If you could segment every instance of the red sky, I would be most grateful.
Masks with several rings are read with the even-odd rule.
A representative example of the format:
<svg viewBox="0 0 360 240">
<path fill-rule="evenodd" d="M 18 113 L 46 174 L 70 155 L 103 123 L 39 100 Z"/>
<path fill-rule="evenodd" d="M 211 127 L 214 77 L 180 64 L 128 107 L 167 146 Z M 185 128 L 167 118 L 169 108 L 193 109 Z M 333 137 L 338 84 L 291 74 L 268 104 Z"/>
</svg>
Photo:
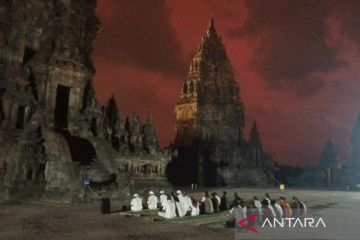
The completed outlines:
<svg viewBox="0 0 360 240">
<path fill-rule="evenodd" d="M 129 115 L 136 111 L 143 119 L 151 112 L 162 146 L 166 145 L 173 139 L 175 122 L 174 107 L 180 92 L 180 87 L 186 76 L 191 57 L 197 48 L 208 25 L 210 16 L 214 15 L 217 31 L 221 35 L 236 74 L 236 79 L 240 86 L 242 98 L 246 107 L 246 135 L 253 120 L 257 121 L 265 150 L 272 153 L 276 161 L 284 164 L 297 165 L 317 165 L 324 144 L 328 136 L 332 136 L 342 160 L 347 163 L 351 158 L 350 140 L 356 117 L 360 110 L 360 85 L 358 81 L 360 74 L 359 48 L 360 40 L 360 1 L 313 0 L 295 1 L 278 0 L 274 1 L 198 0 L 98 0 L 98 16 L 102 24 L 102 30 L 95 41 L 94 61 L 97 72 L 94 83 L 100 102 L 105 103 L 110 94 L 114 94 L 121 111 L 125 115 Z"/>
</svg>

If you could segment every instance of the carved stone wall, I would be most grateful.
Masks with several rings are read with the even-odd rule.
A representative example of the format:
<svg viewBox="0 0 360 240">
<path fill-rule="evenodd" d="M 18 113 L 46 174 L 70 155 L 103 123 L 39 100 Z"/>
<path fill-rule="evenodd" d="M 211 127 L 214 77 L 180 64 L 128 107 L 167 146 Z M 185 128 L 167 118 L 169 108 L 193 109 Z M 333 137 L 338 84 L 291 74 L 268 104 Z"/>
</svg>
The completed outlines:
<svg viewBox="0 0 360 240">
<path fill-rule="evenodd" d="M 91 59 L 92 43 L 101 25 L 95 15 L 96 0 L 0 0 L 0 123 L 0 184 L 7 187 L 7 193 L 20 192 L 33 187 L 41 191 L 64 193 L 75 192 L 67 196 L 67 199 L 78 195 L 76 192 L 83 191 L 83 178 L 90 178 L 96 186 L 113 185 L 115 191 L 119 190 L 121 185 L 126 183 L 119 182 L 119 176 L 125 172 L 120 170 L 124 161 L 133 166 L 149 167 L 151 174 L 147 178 L 164 177 L 164 167 L 170 158 L 170 154 L 165 154 L 160 150 L 151 117 L 143 124 L 137 115 L 125 119 L 118 110 L 113 96 L 106 106 L 101 106 L 97 100 L 92 84 L 95 70 Z M 151 158 L 151 162 L 147 163 L 144 159 Z"/>
</svg>

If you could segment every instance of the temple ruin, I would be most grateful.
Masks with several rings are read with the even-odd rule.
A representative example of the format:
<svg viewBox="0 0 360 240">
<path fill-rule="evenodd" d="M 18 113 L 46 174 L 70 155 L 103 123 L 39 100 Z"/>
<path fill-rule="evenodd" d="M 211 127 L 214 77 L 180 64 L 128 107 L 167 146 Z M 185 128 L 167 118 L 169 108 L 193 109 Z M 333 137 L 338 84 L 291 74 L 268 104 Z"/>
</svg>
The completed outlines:
<svg viewBox="0 0 360 240">
<path fill-rule="evenodd" d="M 152 121 L 150 115 L 144 124 L 136 114 L 129 117 L 123 116 L 117 107 L 114 97 L 110 97 L 106 106 L 101 106 L 96 98 L 92 83 L 95 72 L 91 57 L 92 43 L 101 25 L 95 15 L 96 1 L 92 0 L 0 0 L 0 94 L 1 98 L 0 161 L 0 188 L 6 199 L 24 198 L 28 197 L 51 198 L 64 201 L 77 201 L 83 197 L 84 179 L 89 179 L 96 195 L 105 192 L 113 198 L 131 194 L 131 190 L 169 187 L 165 175 L 165 168 L 171 157 L 168 151 L 160 149 Z"/>
</svg>

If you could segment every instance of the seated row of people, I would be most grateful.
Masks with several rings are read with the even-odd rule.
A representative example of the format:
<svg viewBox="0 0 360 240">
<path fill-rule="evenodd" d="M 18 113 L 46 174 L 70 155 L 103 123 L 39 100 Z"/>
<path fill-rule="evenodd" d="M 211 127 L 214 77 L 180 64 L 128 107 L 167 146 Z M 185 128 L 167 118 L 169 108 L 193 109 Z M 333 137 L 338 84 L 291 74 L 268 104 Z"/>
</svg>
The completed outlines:
<svg viewBox="0 0 360 240">
<path fill-rule="evenodd" d="M 199 210 L 201 214 L 211 214 L 215 212 L 219 212 L 228 210 L 233 204 L 229 204 L 227 199 L 227 195 L 226 191 L 223 192 L 223 196 L 220 198 L 216 192 L 212 192 L 210 197 L 209 191 L 205 191 L 203 196 L 200 202 L 193 198 L 188 196 L 180 190 L 177 190 L 176 193 L 171 193 L 170 196 L 165 195 L 165 191 L 160 191 L 160 195 L 159 198 L 155 195 L 153 191 L 150 191 L 146 202 L 136 193 L 131 203 L 131 211 L 140 211 L 143 209 L 143 205 L 149 209 L 154 210 L 159 208 L 162 209 L 167 201 L 169 196 L 173 201 L 176 201 L 180 203 L 182 208 L 188 211 L 194 208 L 199 205 Z M 240 199 L 236 193 L 234 193 L 234 202 Z M 195 207 L 192 207 L 193 204 Z"/>
<path fill-rule="evenodd" d="M 261 201 L 255 196 L 252 201 L 249 202 L 248 205 L 239 197 L 233 202 L 231 210 L 229 211 L 230 219 L 226 222 L 226 226 L 230 227 L 234 227 L 235 222 L 245 218 L 250 215 L 257 213 L 257 224 L 261 224 L 266 218 L 271 220 L 275 218 L 281 219 L 282 218 L 294 218 L 305 217 L 307 213 L 307 209 L 305 204 L 297 198 L 293 196 L 293 200 L 291 203 L 287 202 L 285 197 L 281 197 L 277 200 L 271 199 L 269 194 L 266 194 L 266 197 Z"/>
<path fill-rule="evenodd" d="M 248 210 L 255 211 L 259 215 L 258 219 L 273 218 L 287 217 L 285 218 L 306 216 L 306 208 L 305 204 L 294 197 L 291 206 L 284 197 L 280 197 L 277 201 L 271 198 L 269 194 L 265 194 L 265 198 L 261 201 L 255 196 L 252 200 L 248 202 L 248 208 L 244 202 L 235 191 L 234 195 L 234 199 L 231 204 L 228 203 L 226 190 L 220 199 L 216 192 L 211 192 L 211 198 L 208 191 L 205 191 L 203 196 L 200 202 L 177 189 L 176 193 L 173 192 L 167 196 L 164 191 L 160 191 L 160 197 L 155 196 L 154 191 L 150 191 L 146 203 L 148 209 L 153 210 L 160 209 L 159 215 L 165 218 L 182 217 L 186 215 L 195 216 L 202 214 L 209 214 L 230 210 L 230 214 L 239 216 L 239 214 L 233 209 L 241 206 L 243 212 Z M 139 211 L 143 210 L 143 200 L 138 194 L 134 194 L 134 197 L 131 202 L 131 211 Z"/>
<path fill-rule="evenodd" d="M 174 193 L 169 194 L 171 195 L 165 195 L 165 191 L 160 191 L 160 194 L 159 198 L 155 195 L 153 191 L 150 191 L 146 203 L 147 208 L 151 210 L 161 209 L 163 216 L 167 215 L 169 218 L 175 214 L 180 217 L 184 216 L 187 214 L 194 216 L 199 215 L 200 210 L 199 209 L 199 204 L 197 200 L 188 196 L 184 194 L 179 190 Z M 136 193 L 131 201 L 130 205 L 131 211 L 139 211 L 143 210 L 145 204 L 143 204 L 143 199 Z"/>
<path fill-rule="evenodd" d="M 183 217 L 186 215 L 194 216 L 198 216 L 200 212 L 199 203 L 197 200 L 192 197 L 187 196 L 182 194 L 181 191 L 178 190 L 176 194 L 172 193 L 167 196 L 167 200 L 158 214 L 159 216 L 170 219 L 171 218 L 179 217 Z"/>
<path fill-rule="evenodd" d="M 155 195 L 153 191 L 149 191 L 149 195 L 147 199 L 146 205 L 148 209 L 153 210 L 158 209 L 159 206 L 159 204 L 161 208 L 166 201 L 167 201 L 167 197 L 164 193 L 164 191 L 160 191 L 160 195 L 159 198 Z M 135 193 L 133 196 L 133 198 L 130 203 L 130 207 L 131 211 L 139 211 L 143 210 L 144 207 L 143 206 L 143 198 L 140 197 L 139 194 Z"/>
<path fill-rule="evenodd" d="M 186 194 L 179 190 L 177 190 L 176 193 L 172 193 L 168 195 L 165 195 L 164 191 L 160 191 L 160 195 L 159 198 L 155 195 L 153 191 L 150 191 L 147 199 L 146 204 L 143 204 L 143 199 L 136 193 L 130 203 L 132 211 L 139 211 L 143 210 L 144 206 L 143 205 L 147 206 L 147 208 L 151 210 L 159 209 L 163 210 L 159 214 L 160 216 L 168 218 L 176 217 L 182 217 L 186 215 L 195 216 L 202 214 L 210 214 L 222 210 L 226 210 L 228 206 L 223 206 L 221 198 L 214 192 L 210 195 L 212 195 L 211 199 L 208 192 L 205 192 L 204 196 L 200 202 L 193 197 L 190 197 Z"/>
</svg>

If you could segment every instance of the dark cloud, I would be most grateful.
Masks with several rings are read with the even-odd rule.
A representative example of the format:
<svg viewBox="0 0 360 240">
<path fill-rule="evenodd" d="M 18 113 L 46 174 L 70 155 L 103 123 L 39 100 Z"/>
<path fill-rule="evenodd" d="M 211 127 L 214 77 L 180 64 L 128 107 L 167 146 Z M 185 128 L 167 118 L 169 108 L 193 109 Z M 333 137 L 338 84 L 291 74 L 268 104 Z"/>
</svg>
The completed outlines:
<svg viewBox="0 0 360 240">
<path fill-rule="evenodd" d="M 265 116 L 269 116 L 271 114 L 271 110 L 266 109 L 263 104 L 260 103 L 256 105 L 253 108 L 253 112 L 257 114 L 255 115 Z"/>
<path fill-rule="evenodd" d="M 323 80 L 312 77 L 312 74 L 319 72 L 326 72 L 335 69 L 344 64 L 337 57 L 336 50 L 327 45 L 326 40 L 328 32 L 326 21 L 331 5 L 329 1 L 317 0 L 290 1 L 286 0 L 264 1 L 253 1 L 249 0 L 244 2 L 248 12 L 248 15 L 243 25 L 230 31 L 229 35 L 233 37 L 246 37 L 251 36 L 261 40 L 256 52 L 252 64 L 256 71 L 263 75 L 271 87 L 279 89 L 293 89 L 298 96 L 307 96 L 320 91 L 325 84 Z"/>
<path fill-rule="evenodd" d="M 318 92 L 325 87 L 326 84 L 324 79 L 320 79 L 322 78 L 308 76 L 307 78 L 304 78 L 296 89 L 296 93 L 298 97 L 305 97 L 310 96 Z"/>
<path fill-rule="evenodd" d="M 96 44 L 97 51 L 103 51 L 98 53 L 94 57 L 101 57 L 101 62 L 121 64 L 126 65 L 177 77 L 183 77 L 184 73 L 184 62 L 182 56 L 181 45 L 173 28 L 170 23 L 170 15 L 171 11 L 162 0 L 109 0 L 98 2 L 99 6 L 98 14 L 103 26 L 102 32 L 99 35 Z"/>
<path fill-rule="evenodd" d="M 341 0 L 332 2 L 332 11 L 333 17 L 339 21 L 341 27 L 344 32 L 345 35 L 353 40 L 356 44 L 360 45 L 360 13 L 359 15 L 360 9 L 360 1 L 358 0 L 354 0 L 340 1 Z"/>
</svg>

